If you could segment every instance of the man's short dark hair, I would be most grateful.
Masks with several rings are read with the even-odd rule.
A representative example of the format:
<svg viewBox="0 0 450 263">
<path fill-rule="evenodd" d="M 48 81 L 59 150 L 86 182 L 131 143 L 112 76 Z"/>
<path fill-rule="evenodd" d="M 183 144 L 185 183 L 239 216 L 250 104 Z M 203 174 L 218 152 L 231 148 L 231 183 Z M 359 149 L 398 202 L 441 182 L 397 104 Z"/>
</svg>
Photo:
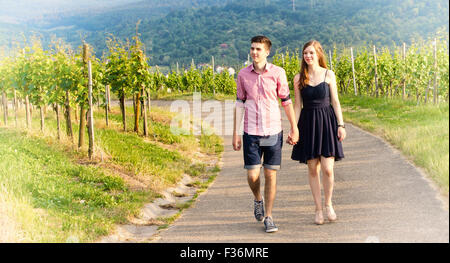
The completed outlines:
<svg viewBox="0 0 450 263">
<path fill-rule="evenodd" d="M 264 36 L 260 35 L 262 36 L 256 36 L 251 39 L 251 43 L 261 43 L 265 44 L 267 49 L 270 50 L 272 45 L 270 39 L 268 37 Z"/>
</svg>

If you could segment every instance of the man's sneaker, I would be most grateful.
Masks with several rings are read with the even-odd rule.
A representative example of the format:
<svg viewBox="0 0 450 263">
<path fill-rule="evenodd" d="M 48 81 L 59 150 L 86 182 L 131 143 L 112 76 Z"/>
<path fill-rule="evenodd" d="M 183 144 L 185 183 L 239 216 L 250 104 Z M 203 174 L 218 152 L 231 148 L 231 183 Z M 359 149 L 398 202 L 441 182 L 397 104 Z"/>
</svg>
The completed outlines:
<svg viewBox="0 0 450 263">
<path fill-rule="evenodd" d="M 262 222 L 264 219 L 264 200 L 258 201 L 255 200 L 254 203 L 254 214 L 255 218 L 257 221 Z"/>
<path fill-rule="evenodd" d="M 265 231 L 268 233 L 274 232 L 278 231 L 278 229 L 274 223 L 272 218 L 271 217 L 267 217 L 264 219 Z"/>
</svg>

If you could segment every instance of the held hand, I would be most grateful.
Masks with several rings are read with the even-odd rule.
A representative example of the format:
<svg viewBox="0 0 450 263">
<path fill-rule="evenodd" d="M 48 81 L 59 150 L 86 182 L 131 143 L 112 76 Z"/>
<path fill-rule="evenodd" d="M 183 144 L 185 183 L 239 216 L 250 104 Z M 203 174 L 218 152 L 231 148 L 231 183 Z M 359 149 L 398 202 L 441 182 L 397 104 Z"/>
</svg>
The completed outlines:
<svg viewBox="0 0 450 263">
<path fill-rule="evenodd" d="M 241 137 L 236 134 L 234 134 L 233 137 L 233 142 L 232 140 L 233 148 L 235 151 L 239 151 L 241 148 L 241 143 L 242 145 L 241 138 Z"/>
<path fill-rule="evenodd" d="M 346 131 L 345 128 L 341 127 L 338 127 L 338 135 L 337 135 L 340 142 L 341 142 L 345 139 L 346 135 Z"/>
<path fill-rule="evenodd" d="M 290 134 L 289 132 L 288 138 L 286 142 L 289 144 L 293 145 L 297 144 L 297 143 L 299 139 L 299 131 L 297 127 L 294 127 L 294 129 L 291 129 Z"/>
</svg>

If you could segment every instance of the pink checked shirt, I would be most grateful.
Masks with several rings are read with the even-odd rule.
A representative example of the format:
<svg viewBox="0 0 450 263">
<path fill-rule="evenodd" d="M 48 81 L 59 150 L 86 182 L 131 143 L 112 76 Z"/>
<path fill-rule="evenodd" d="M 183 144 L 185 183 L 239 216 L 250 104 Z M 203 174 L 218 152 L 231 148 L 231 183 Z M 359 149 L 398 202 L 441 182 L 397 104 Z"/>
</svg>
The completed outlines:
<svg viewBox="0 0 450 263">
<path fill-rule="evenodd" d="M 265 136 L 277 134 L 282 131 L 281 122 L 281 114 L 278 102 L 278 98 L 280 98 L 283 106 L 291 104 L 290 93 L 286 75 L 284 69 L 273 64 L 267 63 L 264 73 L 258 74 L 254 69 L 253 64 L 239 71 L 237 82 L 237 94 L 236 107 L 244 107 L 245 111 L 244 118 L 244 132 L 252 135 Z"/>
</svg>

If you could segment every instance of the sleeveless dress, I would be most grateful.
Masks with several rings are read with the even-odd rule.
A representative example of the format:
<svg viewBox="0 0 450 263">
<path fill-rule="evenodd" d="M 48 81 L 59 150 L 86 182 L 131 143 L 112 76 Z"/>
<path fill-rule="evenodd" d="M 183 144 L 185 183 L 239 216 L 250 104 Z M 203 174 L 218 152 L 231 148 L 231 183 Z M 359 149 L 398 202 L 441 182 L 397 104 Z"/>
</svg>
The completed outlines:
<svg viewBox="0 0 450 263">
<path fill-rule="evenodd" d="M 328 157 L 334 157 L 336 162 L 344 158 L 342 145 L 337 136 L 337 119 L 333 108 L 330 103 L 330 86 L 324 81 L 315 86 L 306 85 L 301 91 L 301 95 L 303 100 L 303 108 L 298 122 L 299 134 L 299 141 L 293 148 L 291 159 L 299 161 L 301 163 L 307 163 L 307 160 L 318 158 L 321 156 Z M 324 76 L 326 78 L 327 71 Z"/>
</svg>

